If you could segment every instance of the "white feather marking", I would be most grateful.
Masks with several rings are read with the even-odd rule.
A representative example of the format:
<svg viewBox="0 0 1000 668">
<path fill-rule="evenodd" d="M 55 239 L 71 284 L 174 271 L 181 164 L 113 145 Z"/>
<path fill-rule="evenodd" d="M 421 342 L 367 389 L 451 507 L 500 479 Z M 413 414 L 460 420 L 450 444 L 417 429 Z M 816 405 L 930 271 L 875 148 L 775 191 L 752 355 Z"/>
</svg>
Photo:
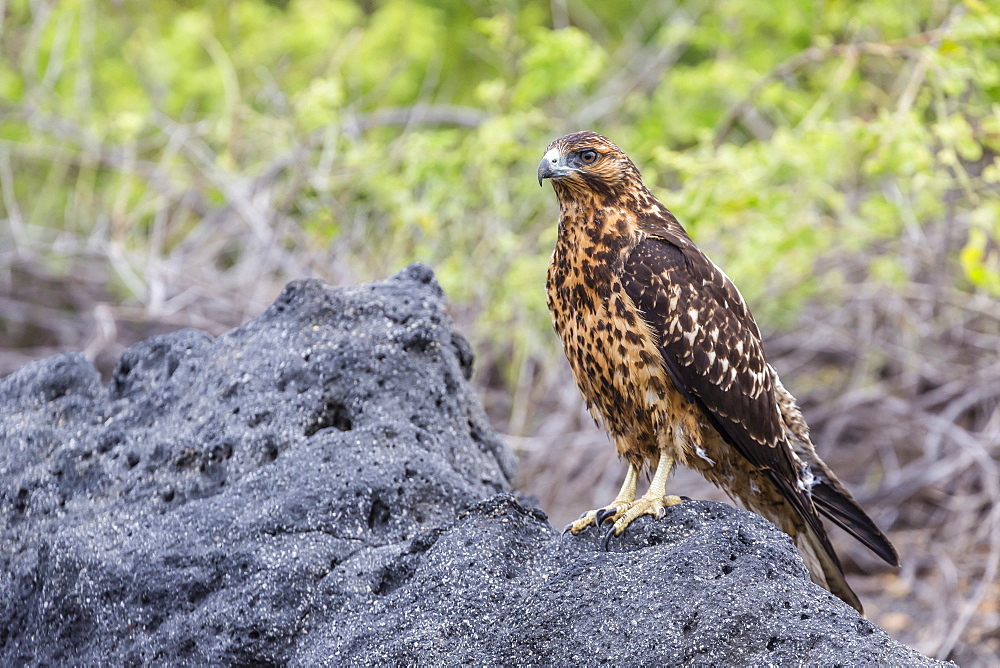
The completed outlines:
<svg viewBox="0 0 1000 668">
<path fill-rule="evenodd" d="M 697 332 L 695 331 L 684 332 L 683 337 L 688 340 L 689 345 L 693 345 Z"/>
<path fill-rule="evenodd" d="M 696 454 L 710 465 L 713 466 L 715 465 L 715 461 L 710 458 L 707 454 L 705 450 L 700 446 L 696 446 Z"/>
<path fill-rule="evenodd" d="M 803 464 L 797 484 L 799 489 L 806 492 L 810 492 L 817 482 L 817 481 L 811 471 L 811 467 L 807 464 Z"/>
</svg>

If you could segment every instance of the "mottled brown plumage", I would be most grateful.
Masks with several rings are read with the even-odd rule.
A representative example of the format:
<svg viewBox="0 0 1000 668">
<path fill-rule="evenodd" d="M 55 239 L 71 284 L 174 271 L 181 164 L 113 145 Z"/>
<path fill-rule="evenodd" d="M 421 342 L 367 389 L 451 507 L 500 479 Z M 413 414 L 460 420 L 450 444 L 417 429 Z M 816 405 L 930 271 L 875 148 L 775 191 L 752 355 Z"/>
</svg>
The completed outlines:
<svg viewBox="0 0 1000 668">
<path fill-rule="evenodd" d="M 574 534 L 595 523 L 613 521 L 616 534 L 642 514 L 662 515 L 664 508 L 681 502 L 678 497 L 665 495 L 665 484 L 674 462 L 693 468 L 750 509 L 766 517 L 791 536 L 802 553 L 813 579 L 861 612 L 861 603 L 845 581 L 841 567 L 819 517 L 819 512 L 839 524 L 893 566 L 899 562 L 891 544 L 815 452 L 799 408 L 764 357 L 759 330 L 739 291 L 720 269 L 697 248 L 674 217 L 643 185 L 639 171 L 624 153 L 608 139 L 591 132 L 578 132 L 555 140 L 547 149 L 538 171 L 539 183 L 550 178 L 560 204 L 559 234 L 547 276 L 548 305 L 579 387 L 593 417 L 605 427 L 629 467 L 621 492 L 608 507 L 586 513 L 569 527 Z M 648 468 L 655 472 L 648 492 L 637 500 L 634 495 L 639 473 Z"/>
</svg>

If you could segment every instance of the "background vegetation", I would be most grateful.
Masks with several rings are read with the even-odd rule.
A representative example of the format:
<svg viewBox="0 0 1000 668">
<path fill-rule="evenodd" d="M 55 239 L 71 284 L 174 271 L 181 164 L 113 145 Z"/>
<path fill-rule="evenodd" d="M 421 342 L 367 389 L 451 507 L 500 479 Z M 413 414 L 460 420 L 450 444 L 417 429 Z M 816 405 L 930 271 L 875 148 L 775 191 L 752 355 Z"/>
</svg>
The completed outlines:
<svg viewBox="0 0 1000 668">
<path fill-rule="evenodd" d="M 0 374 L 60 349 L 83 349 L 107 372 L 122 347 L 157 331 L 188 325 L 219 332 L 262 310 L 288 279 L 314 274 L 337 284 L 378 279 L 417 259 L 433 265 L 479 358 L 478 382 L 495 423 L 522 454 L 523 487 L 537 494 L 557 522 L 612 498 L 621 472 L 606 441 L 584 415 L 544 306 L 544 273 L 555 236 L 556 199 L 534 181 L 535 167 L 548 141 L 571 130 L 593 129 L 609 136 L 630 154 L 653 189 L 741 288 L 766 332 L 771 360 L 804 404 L 819 447 L 902 549 L 900 573 L 881 572 L 863 549 L 836 536 L 871 616 L 896 637 L 931 655 L 984 665 L 1000 661 L 1000 473 L 1000 160 L 1000 7 L 992 0 L 771 0 L 606 2 L 530 1 L 162 0 L 5 0 L 0 12 Z M 692 496 L 712 497 L 716 492 L 683 474 L 676 486 Z"/>
</svg>

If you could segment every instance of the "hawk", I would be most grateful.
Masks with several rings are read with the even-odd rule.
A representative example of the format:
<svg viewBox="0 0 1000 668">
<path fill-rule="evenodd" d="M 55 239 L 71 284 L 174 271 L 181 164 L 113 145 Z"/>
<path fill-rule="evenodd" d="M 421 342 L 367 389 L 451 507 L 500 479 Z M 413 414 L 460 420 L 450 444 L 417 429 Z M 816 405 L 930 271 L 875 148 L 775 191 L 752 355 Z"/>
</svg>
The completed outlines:
<svg viewBox="0 0 1000 668">
<path fill-rule="evenodd" d="M 550 143 L 538 168 L 539 184 L 550 178 L 560 206 L 558 237 L 547 275 L 548 306 L 577 383 L 591 414 L 606 430 L 629 467 L 620 492 L 608 506 L 587 512 L 567 528 L 575 535 L 589 526 L 612 522 L 616 536 L 640 515 L 663 516 L 666 507 L 682 502 L 679 497 L 665 494 L 666 482 L 675 463 L 695 469 L 716 486 L 790 535 L 802 554 L 813 580 L 864 614 L 861 603 L 846 581 L 819 514 L 841 526 L 893 567 L 899 564 L 895 549 L 815 451 L 799 407 L 766 360 L 758 327 L 740 292 L 720 268 L 699 250 L 672 214 L 647 190 L 635 165 L 615 144 L 599 134 L 583 131 L 564 136 Z M 637 482 L 643 469 L 653 472 L 648 492 L 636 499 Z"/>
</svg>

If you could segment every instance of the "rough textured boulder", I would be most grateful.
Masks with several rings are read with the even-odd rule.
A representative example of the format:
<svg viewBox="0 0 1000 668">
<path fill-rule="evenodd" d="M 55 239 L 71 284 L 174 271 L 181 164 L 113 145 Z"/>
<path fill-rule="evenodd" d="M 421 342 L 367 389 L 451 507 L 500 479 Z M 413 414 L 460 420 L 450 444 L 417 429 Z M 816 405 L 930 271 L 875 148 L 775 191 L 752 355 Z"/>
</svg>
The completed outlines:
<svg viewBox="0 0 1000 668">
<path fill-rule="evenodd" d="M 837 599 L 811 584 L 788 539 L 760 518 L 719 504 L 687 502 L 659 521 L 641 519 L 620 539 L 560 536 L 542 513 L 511 494 L 515 458 L 491 429 L 468 382 L 472 359 L 468 344 L 454 330 L 430 269 L 416 264 L 386 282 L 333 290 L 316 281 L 293 282 L 262 316 L 218 339 L 189 330 L 149 340 L 126 351 L 107 387 L 81 355 L 69 354 L 32 364 L 0 382 L 0 665 L 144 663 L 322 665 L 474 662 L 478 664 L 817 663 L 920 665 L 934 663 L 892 640 Z"/>
</svg>

